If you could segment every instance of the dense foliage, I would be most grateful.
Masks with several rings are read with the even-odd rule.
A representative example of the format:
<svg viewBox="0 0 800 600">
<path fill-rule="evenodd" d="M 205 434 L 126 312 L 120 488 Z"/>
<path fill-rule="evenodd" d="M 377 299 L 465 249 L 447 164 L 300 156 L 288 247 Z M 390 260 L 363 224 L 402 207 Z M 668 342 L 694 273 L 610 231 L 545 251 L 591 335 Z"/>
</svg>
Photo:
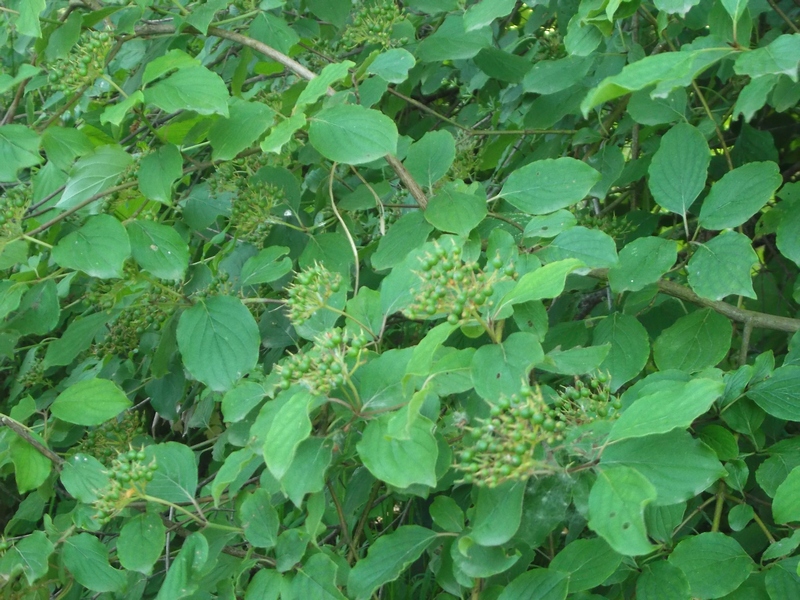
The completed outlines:
<svg viewBox="0 0 800 600">
<path fill-rule="evenodd" d="M 0 7 L 0 430 L 0 598 L 353 599 L 385 598 L 745 600 L 800 599 L 800 335 L 800 182 L 799 3 L 789 0 L 9 0 Z"/>
</svg>

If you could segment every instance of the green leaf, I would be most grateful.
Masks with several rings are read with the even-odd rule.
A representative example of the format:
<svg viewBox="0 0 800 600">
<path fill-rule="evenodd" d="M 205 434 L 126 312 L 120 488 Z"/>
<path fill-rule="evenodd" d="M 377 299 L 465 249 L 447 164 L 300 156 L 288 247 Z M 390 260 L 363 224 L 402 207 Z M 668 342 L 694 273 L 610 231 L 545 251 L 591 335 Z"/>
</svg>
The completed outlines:
<svg viewBox="0 0 800 600">
<path fill-rule="evenodd" d="M 610 343 L 602 346 L 580 347 L 571 348 L 563 351 L 558 349 L 551 350 L 537 366 L 540 370 L 567 375 L 583 375 L 596 370 L 604 361 L 610 352 Z"/>
<path fill-rule="evenodd" d="M 736 540 L 719 532 L 706 532 L 683 540 L 675 548 L 669 558 L 670 564 L 679 568 L 687 578 L 692 596 L 702 598 L 718 598 L 734 591 L 747 579 L 755 567 L 751 558 Z"/>
<path fill-rule="evenodd" d="M 216 391 L 227 391 L 246 373 L 253 369 L 257 363 L 260 341 L 258 326 L 247 308 L 236 298 L 228 296 L 215 296 L 198 303 L 181 314 L 177 330 L 177 339 L 183 362 L 190 374 Z"/>
<path fill-rule="evenodd" d="M 550 563 L 549 570 L 566 574 L 569 578 L 569 593 L 572 594 L 593 588 L 601 584 L 615 571 L 622 561 L 622 555 L 614 552 L 604 540 L 600 538 L 580 539 L 572 541 L 556 555 Z"/>
<path fill-rule="evenodd" d="M 588 526 L 605 539 L 616 552 L 628 556 L 637 556 L 650 553 L 657 548 L 648 541 L 644 518 L 644 507 L 656 499 L 656 490 L 649 481 L 636 470 L 624 465 L 599 471 L 597 480 L 591 490 L 588 501 L 589 515 Z"/>
<path fill-rule="evenodd" d="M 436 463 L 439 452 L 435 437 L 431 433 L 433 425 L 429 419 L 419 415 L 410 426 L 408 439 L 398 439 L 389 437 L 389 427 L 393 414 L 387 413 L 369 422 L 356 448 L 365 467 L 378 479 L 398 488 L 406 488 L 414 484 L 421 484 L 433 487 L 436 483 Z"/>
<path fill-rule="evenodd" d="M 503 297 L 498 306 L 498 311 L 507 305 L 514 305 L 536 300 L 556 298 L 563 292 L 567 275 L 573 271 L 584 266 L 582 262 L 576 259 L 566 259 L 550 263 L 523 275 L 514 287 Z"/>
<path fill-rule="evenodd" d="M 507 571 L 517 563 L 521 554 L 519 550 L 508 551 L 501 546 L 487 547 L 474 544 L 468 536 L 462 536 L 451 546 L 450 555 L 458 572 L 471 578 L 487 578 Z"/>
<path fill-rule="evenodd" d="M 248 495 L 240 505 L 238 515 L 243 528 L 245 538 L 256 547 L 268 549 L 276 546 L 280 521 L 277 513 L 271 502 L 271 495 L 266 489 L 258 488 L 253 493 Z"/>
<path fill-rule="evenodd" d="M 19 12 L 16 22 L 16 28 L 19 34 L 39 38 L 42 34 L 39 20 L 39 16 L 46 8 L 46 0 L 26 0 L 17 4 Z"/>
<path fill-rule="evenodd" d="M 746 75 L 754 78 L 769 74 L 784 74 L 788 76 L 794 81 L 798 82 L 798 62 L 800 62 L 800 34 L 786 34 L 779 36 L 766 46 L 750 51 L 741 53 L 737 58 L 734 65 L 734 71 L 740 75 Z"/>
<path fill-rule="evenodd" d="M 25 80 L 32 77 L 40 72 L 41 69 L 32 65 L 27 63 L 22 63 L 18 68 L 15 76 L 5 73 L 0 74 L 0 93 L 4 93 L 12 89 Z"/>
<path fill-rule="evenodd" d="M 640 90 L 655 85 L 655 89 L 651 93 L 651 97 L 665 97 L 675 88 L 688 86 L 701 73 L 715 63 L 735 52 L 731 47 L 700 47 L 696 49 L 687 43 L 679 52 L 666 52 L 646 57 L 624 67 L 621 73 L 604 79 L 598 86 L 591 90 L 581 104 L 581 109 L 586 116 L 593 107 L 631 92 Z"/>
<path fill-rule="evenodd" d="M 526 226 L 522 237 L 526 239 L 533 238 L 553 238 L 565 230 L 576 225 L 577 221 L 573 213 L 567 210 L 560 209 L 556 212 L 541 216 L 533 216 Z"/>
<path fill-rule="evenodd" d="M 260 146 L 263 152 L 268 153 L 280 153 L 284 145 L 288 143 L 292 138 L 295 132 L 306 124 L 306 118 L 304 114 L 300 113 L 295 113 L 290 117 L 282 121 L 272 128 L 272 129 L 265 139 L 261 142 Z"/>
<path fill-rule="evenodd" d="M 196 58 L 179 49 L 172 49 L 161 56 L 146 63 L 142 77 L 142 84 L 148 84 L 171 71 L 200 66 L 200 61 Z"/>
<path fill-rule="evenodd" d="M 93 151 L 94 147 L 89 137 L 79 130 L 53 126 L 45 130 L 42 134 L 42 147 L 47 154 L 48 159 L 60 169 L 65 171 L 70 169 L 76 157 L 85 155 Z"/>
<path fill-rule="evenodd" d="M 673 325 L 663 331 L 654 343 L 653 352 L 654 361 L 660 370 L 676 369 L 688 372 L 696 372 L 715 365 L 724 359 L 730 349 L 732 334 L 732 326 L 728 319 L 709 308 L 698 310 L 677 320 Z"/>
<path fill-rule="evenodd" d="M 188 502 L 194 500 L 198 479 L 198 473 L 195 456 L 190 447 L 178 442 L 168 442 L 160 444 L 147 446 L 145 450 L 147 463 L 155 459 L 157 467 L 152 480 L 147 484 L 147 494 L 174 503 Z"/>
<path fill-rule="evenodd" d="M 509 176 L 499 195 L 520 210 L 533 215 L 550 213 L 576 203 L 584 198 L 601 177 L 600 173 L 585 163 L 569 157 L 555 159 L 546 159 L 533 162 L 518 169 Z"/>
<path fill-rule="evenodd" d="M 281 246 L 273 246 L 263 249 L 257 254 L 249 258 L 242 267 L 240 275 L 240 281 L 242 285 L 254 285 L 264 283 L 269 283 L 279 279 L 291 271 L 292 265 L 291 259 L 285 256 L 291 250 L 287 247 Z"/>
<path fill-rule="evenodd" d="M 487 27 L 466 31 L 464 20 L 462 16 L 451 15 L 446 17 L 444 21 L 434 32 L 423 39 L 417 47 L 416 56 L 421 62 L 439 62 L 447 60 L 467 59 L 472 58 L 484 47 L 489 46 L 492 42 L 492 31 Z"/>
<path fill-rule="evenodd" d="M 727 473 L 712 450 L 700 441 L 693 439 L 686 431 L 674 430 L 669 433 L 625 440 L 609 445 L 603 453 L 601 462 L 602 466 L 622 465 L 634 468 L 646 478 L 655 488 L 658 494 L 654 504 L 660 506 L 672 505 L 694 497 Z"/>
<path fill-rule="evenodd" d="M 708 411 L 711 406 L 724 392 L 724 384 L 710 379 L 697 379 L 686 383 L 664 381 L 655 383 L 648 387 L 648 393 L 636 399 L 620 416 L 611 429 L 608 441 L 614 441 L 636 437 L 640 437 L 667 432 L 677 428 L 688 428 L 696 418 Z"/>
<path fill-rule="evenodd" d="M 300 41 L 298 34 L 293 30 L 283 18 L 261 10 L 260 13 L 253 21 L 250 30 L 250 36 L 268 45 L 285 54 L 289 53 L 290 49 Z"/>
<path fill-rule="evenodd" d="M 521 82 L 528 71 L 532 68 L 533 64 L 530 60 L 524 57 L 516 55 L 494 47 L 487 47 L 481 49 L 478 54 L 474 57 L 473 61 L 483 73 L 492 78 L 504 82 L 512 83 L 516 84 Z"/>
<path fill-rule="evenodd" d="M 619 253 L 619 263 L 608 271 L 609 284 L 615 293 L 621 293 L 625 291 L 638 291 L 649 285 L 657 282 L 674 264 L 677 259 L 677 244 L 673 241 L 651 236 L 636 239 L 625 246 Z"/>
<path fill-rule="evenodd" d="M 229 95 L 227 87 L 221 77 L 215 73 L 202 66 L 191 66 L 179 70 L 175 73 L 151 86 L 145 90 L 145 101 L 169 113 L 185 110 L 190 110 L 202 115 L 218 114 L 224 117 L 229 117 L 228 102 Z"/>
<path fill-rule="evenodd" d="M 738 22 L 740 18 L 744 13 L 748 6 L 748 0 L 721 0 L 722 5 L 731 17 L 731 19 L 734 23 Z"/>
<path fill-rule="evenodd" d="M 108 548 L 95 537 L 87 532 L 67 537 L 64 543 L 62 555 L 64 564 L 79 584 L 95 592 L 121 592 L 125 586 L 127 580 L 124 572 L 111 567 L 108 560 Z"/>
<path fill-rule="evenodd" d="M 5 577 L 12 578 L 18 568 L 23 573 L 29 585 L 32 586 L 34 582 L 45 576 L 50 569 L 49 558 L 56 548 L 43 531 L 34 531 L 13 545 L 0 560 L 0 572 Z"/>
<path fill-rule="evenodd" d="M 103 279 L 112 278 L 121 278 L 123 274 L 123 264 L 131 254 L 131 248 L 127 232 L 120 222 L 110 215 L 98 215 L 88 219 L 82 227 L 61 239 L 52 251 L 53 260 L 63 267 L 82 271 L 91 276 Z"/>
<path fill-rule="evenodd" d="M 38 152 L 40 139 L 34 131 L 22 125 L 6 125 L 0 127 L 0 182 L 11 182 L 16 181 L 18 171 L 34 166 L 43 161 Z"/>
<path fill-rule="evenodd" d="M 252 451 L 248 446 L 244 448 L 230 453 L 217 471 L 211 486 L 211 493 L 215 506 L 219 506 L 220 497 L 226 488 L 235 482 L 242 483 L 241 477 L 250 474 L 263 464 L 263 460 Z"/>
<path fill-rule="evenodd" d="M 54 366 L 63 366 L 68 365 L 83 352 L 89 348 L 96 335 L 105 330 L 105 326 L 112 317 L 106 312 L 100 312 L 72 321 L 61 336 L 48 344 L 46 353 L 42 364 L 47 368 Z"/>
<path fill-rule="evenodd" d="M 549 569 L 535 568 L 518 576 L 509 583 L 501 593 L 497 600 L 526 600 L 534 598 L 538 600 L 565 600 L 567 596 L 569 585 L 568 577 L 563 573 Z"/>
<path fill-rule="evenodd" d="M 338 566 L 328 555 L 320 553 L 312 556 L 298 569 L 291 585 L 292 598 L 313 598 L 321 600 L 347 600 L 337 587 L 337 576 Z"/>
<path fill-rule="evenodd" d="M 265 104 L 255 101 L 249 102 L 233 96 L 229 101 L 229 117 L 224 117 L 217 119 L 209 131 L 208 137 L 212 147 L 212 159 L 217 160 L 230 160 L 253 144 L 274 123 L 275 111 Z"/>
<path fill-rule="evenodd" d="M 314 398 L 310 393 L 304 391 L 293 395 L 278 411 L 267 434 L 263 448 L 263 453 L 266 464 L 273 476 L 280 481 L 289 468 L 299 444 L 308 437 L 312 429 L 310 420 L 308 415 Z"/>
<path fill-rule="evenodd" d="M 91 154 L 85 156 L 77 161 L 70 172 L 70 176 L 65 189 L 57 203 L 56 206 L 63 209 L 70 209 L 113 186 L 119 177 L 133 162 L 131 155 L 118 146 L 100 146 Z"/>
<path fill-rule="evenodd" d="M 170 568 L 159 590 L 156 600 L 179 600 L 192 595 L 198 590 L 209 553 L 209 545 L 202 533 L 194 532 L 186 538 L 175 560 L 171 563 Z"/>
<path fill-rule="evenodd" d="M 679 123 L 663 136 L 658 150 L 654 155 L 649 170 L 649 187 L 656 202 L 665 209 L 684 216 L 704 188 L 711 154 L 704 136 L 697 128 L 685 123 Z"/>
<path fill-rule="evenodd" d="M 278 600 L 281 590 L 282 576 L 278 571 L 270 569 L 259 569 L 251 579 L 245 596 L 245 600 Z"/>
<path fill-rule="evenodd" d="M 544 359 L 542 347 L 536 335 L 524 332 L 512 333 L 502 344 L 490 344 L 479 347 L 473 356 L 472 363 L 472 379 L 475 390 L 482 398 L 495 402 L 502 395 L 510 396 L 518 392 L 532 366 Z"/>
<path fill-rule="evenodd" d="M 618 259 L 615 242 L 609 235 L 598 229 L 588 229 L 579 225 L 566 230 L 555 237 L 549 245 L 538 253 L 544 261 L 551 262 L 572 258 L 580 260 L 587 266 L 593 268 L 608 268 L 617 265 Z"/>
<path fill-rule="evenodd" d="M 483 546 L 498 546 L 506 543 L 512 538 L 519 528 L 521 519 L 525 487 L 523 483 L 510 481 L 493 488 L 485 487 L 479 488 L 473 516 L 471 520 L 471 530 L 468 535 L 476 543 Z"/>
<path fill-rule="evenodd" d="M 457 234 L 466 237 L 484 218 L 488 212 L 485 200 L 477 196 L 456 191 L 449 186 L 445 186 L 434 196 L 430 198 L 429 203 L 424 212 L 425 219 L 437 229 L 441 231 Z"/>
<path fill-rule="evenodd" d="M 15 310 L 19 307 L 22 298 L 27 289 L 27 285 L 8 280 L 0 281 L 0 319 L 4 318 L 11 312 Z"/>
<path fill-rule="evenodd" d="M 728 295 L 735 294 L 753 298 L 757 298 L 752 286 L 751 271 L 759 260 L 748 237 L 735 231 L 726 231 L 704 244 L 698 244 L 694 253 L 687 266 L 689 284 L 699 296 L 713 300 L 721 300 Z"/>
<path fill-rule="evenodd" d="M 641 323 L 633 316 L 616 312 L 601 320 L 594 330 L 593 344 L 598 345 L 610 344 L 610 349 L 606 357 L 599 367 L 601 371 L 609 373 L 611 377 L 610 386 L 613 392 L 640 373 L 647 363 L 650 353 L 650 343 L 647 331 Z"/>
<path fill-rule="evenodd" d="M 767 102 L 769 94 L 780 80 L 778 75 L 769 74 L 752 79 L 740 92 L 733 109 L 732 119 L 736 119 L 741 114 L 746 122 L 750 122 L 757 111 L 761 109 Z"/>
<path fill-rule="evenodd" d="M 226 8 L 229 3 L 225 0 L 207 0 L 203 5 L 195 5 L 191 12 L 186 19 L 186 22 L 194 27 L 204 35 L 207 35 L 207 30 L 215 15 L 219 11 Z"/>
<path fill-rule="evenodd" d="M 394 48 L 381 53 L 371 62 L 367 68 L 367 72 L 378 76 L 390 83 L 400 84 L 408 78 L 408 71 L 416 65 L 416 61 L 412 54 L 406 50 L 401 48 Z M 438 133 L 447 133 L 445 132 L 435 132 Z"/>
<path fill-rule="evenodd" d="M 494 19 L 506 16 L 512 11 L 515 5 L 515 0 L 483 0 L 471 6 L 465 13 L 463 19 L 465 31 L 470 32 L 481 28 L 491 24 Z"/>
<path fill-rule="evenodd" d="M 14 466 L 14 472 L 17 488 L 20 494 L 36 489 L 44 483 L 51 471 L 52 465 L 49 459 L 27 441 L 16 434 L 12 434 L 8 447 L 11 460 Z M 44 447 L 48 446 L 38 433 L 29 430 L 29 435 Z"/>
<path fill-rule="evenodd" d="M 281 479 L 281 485 L 287 496 L 297 507 L 301 506 L 305 494 L 321 492 L 325 486 L 325 475 L 333 457 L 331 444 L 323 438 L 312 437 L 304 440 L 298 445 L 293 459 L 290 466 Z"/>
<path fill-rule="evenodd" d="M 525 76 L 522 82 L 524 91 L 528 93 L 553 94 L 564 90 L 579 82 L 584 78 L 595 61 L 595 57 L 571 56 L 556 60 L 545 60 L 537 61 Z"/>
<path fill-rule="evenodd" d="M 797 402 L 797 390 L 800 385 L 800 367 L 792 365 L 787 365 L 774 370 L 769 378 L 756 384 L 747 391 L 747 397 L 754 401 L 759 407 L 769 414 L 779 419 L 794 421 L 800 421 L 800 407 Z"/>
<path fill-rule="evenodd" d="M 464 516 L 463 512 L 454 499 L 449 496 L 443 495 L 437 495 L 434 499 L 429 509 L 431 518 L 436 525 L 448 532 L 460 533 L 464 528 Z"/>
<path fill-rule="evenodd" d="M 294 112 L 300 111 L 306 106 L 315 102 L 326 93 L 329 86 L 345 78 L 349 74 L 349 69 L 356 65 L 351 61 L 347 60 L 340 63 L 335 63 L 326 65 L 319 75 L 310 81 L 305 88 L 300 94 L 295 104 Z"/>
<path fill-rule="evenodd" d="M 397 150 L 398 133 L 395 123 L 381 112 L 356 105 L 339 105 L 324 109 L 314 116 L 309 129 L 309 140 L 312 146 L 326 158 L 333 161 L 355 165 L 373 161 L 387 154 L 395 154 Z"/>
<path fill-rule="evenodd" d="M 456 154 L 455 141 L 452 135 L 446 131 L 432 131 L 427 133 L 410 147 L 404 162 L 405 166 L 417 182 L 430 188 L 438 181 L 445 176 L 453 163 Z"/>
<path fill-rule="evenodd" d="M 151 513 L 142 513 L 132 517 L 123 525 L 116 543 L 117 553 L 120 563 L 124 568 L 148 575 L 152 573 L 153 566 L 165 549 L 166 529 L 158 515 Z"/>
<path fill-rule="evenodd" d="M 61 481 L 68 493 L 81 502 L 91 504 L 98 499 L 100 491 L 106 488 L 111 481 L 103 464 L 93 456 L 87 454 L 79 453 L 72 456 L 64 462 L 60 475 Z"/>
<path fill-rule="evenodd" d="M 725 174 L 718 182 L 713 185 L 701 208 L 699 220 L 700 225 L 707 229 L 717 230 L 735 227 L 744 223 L 765 205 L 773 196 L 782 183 L 782 178 L 777 164 L 773 162 L 756 162 L 741 166 Z"/>
<path fill-rule="evenodd" d="M 654 5 L 662 12 L 672 14 L 677 14 L 683 17 L 689 10 L 700 2 L 700 0 L 655 0 Z"/>
<path fill-rule="evenodd" d="M 87 379 L 71 385 L 65 391 L 58 395 L 50 407 L 50 412 L 57 418 L 69 423 L 88 426 L 99 425 L 115 417 L 121 412 L 129 408 L 132 404 L 125 394 L 114 382 L 104 379 Z"/>
<path fill-rule="evenodd" d="M 633 93 L 626 109 L 635 122 L 645 125 L 657 125 L 675 122 L 683 119 L 686 111 L 687 99 L 686 91 L 682 88 L 676 88 L 666 96 L 662 98 L 651 98 L 649 90 L 643 90 Z"/>
<path fill-rule="evenodd" d="M 58 324 L 60 311 L 56 285 L 52 279 L 40 282 L 27 290 L 20 303 L 15 316 L 7 323 L 6 328 L 16 331 L 23 335 L 30 334 L 44 335 L 52 330 Z"/>
<path fill-rule="evenodd" d="M 147 199 L 170 205 L 172 204 L 172 184 L 182 176 L 183 159 L 180 152 L 176 146 L 168 144 L 145 156 L 141 161 L 137 177 L 140 191 Z"/>
<path fill-rule="evenodd" d="M 397 220 L 383 237 L 379 241 L 377 250 L 372 256 L 372 266 L 377 270 L 384 270 L 402 263 L 412 250 L 420 247 L 427 239 L 433 228 L 426 220 L 422 211 L 414 211 L 405 214 Z M 418 269 L 417 264 L 413 268 Z"/>
<path fill-rule="evenodd" d="M 134 220 L 127 223 L 127 231 L 130 239 L 133 258 L 143 269 L 158 279 L 173 280 L 182 280 L 188 267 L 189 257 L 189 247 L 174 228 L 147 220 Z"/>
<path fill-rule="evenodd" d="M 640 600 L 691 600 L 689 583 L 682 571 L 665 560 L 654 562 L 649 562 L 643 569 L 636 581 L 636 598 Z"/>
<path fill-rule="evenodd" d="M 405 525 L 391 533 L 380 536 L 369 548 L 366 558 L 360 560 L 350 572 L 348 579 L 348 592 L 358 600 L 368 600 L 373 592 L 381 586 L 398 578 L 408 566 L 415 562 L 437 537 L 436 532 L 414 525 Z"/>
</svg>

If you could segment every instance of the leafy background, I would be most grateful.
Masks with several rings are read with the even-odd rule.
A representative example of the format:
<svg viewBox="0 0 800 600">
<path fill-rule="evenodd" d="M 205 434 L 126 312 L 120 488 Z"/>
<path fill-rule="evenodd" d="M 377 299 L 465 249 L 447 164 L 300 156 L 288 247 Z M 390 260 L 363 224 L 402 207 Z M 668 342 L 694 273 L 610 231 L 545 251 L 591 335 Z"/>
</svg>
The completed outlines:
<svg viewBox="0 0 800 600">
<path fill-rule="evenodd" d="M 800 447 L 798 443 L 800 204 L 798 128 L 800 7 L 794 0 L 411 0 L 407 2 L 331 0 L 11 0 L 0 7 L 0 190 L 0 478 L 0 594 L 4 598 L 291 598 L 784 599 L 800 597 Z"/>
</svg>

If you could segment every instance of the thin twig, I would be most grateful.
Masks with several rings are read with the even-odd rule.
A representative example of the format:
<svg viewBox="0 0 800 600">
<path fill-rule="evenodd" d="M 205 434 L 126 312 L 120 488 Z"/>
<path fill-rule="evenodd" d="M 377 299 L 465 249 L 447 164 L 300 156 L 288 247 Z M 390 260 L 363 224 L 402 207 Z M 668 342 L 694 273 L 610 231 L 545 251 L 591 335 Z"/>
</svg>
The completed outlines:
<svg viewBox="0 0 800 600">
<path fill-rule="evenodd" d="M 51 461 L 56 469 L 60 470 L 63 465 L 64 460 L 54 452 L 31 435 L 29 429 L 17 421 L 5 415 L 0 415 L 0 425 L 7 427 L 23 439 L 42 455 Z"/>
<path fill-rule="evenodd" d="M 791 333 L 800 331 L 800 319 L 785 317 L 738 308 L 725 302 L 706 299 L 699 296 L 689 288 L 674 282 L 666 280 L 659 280 L 658 285 L 659 291 L 676 298 L 701 306 L 710 308 L 736 322 L 745 323 L 751 322 L 753 327 Z M 608 269 L 594 269 L 587 274 L 596 279 L 608 280 Z"/>
</svg>

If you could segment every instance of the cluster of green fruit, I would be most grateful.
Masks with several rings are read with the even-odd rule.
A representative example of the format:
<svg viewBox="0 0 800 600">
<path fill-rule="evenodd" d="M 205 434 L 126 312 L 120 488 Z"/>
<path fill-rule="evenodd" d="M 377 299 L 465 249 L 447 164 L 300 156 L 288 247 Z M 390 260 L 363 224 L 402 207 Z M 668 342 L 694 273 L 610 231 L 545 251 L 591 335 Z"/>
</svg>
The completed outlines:
<svg viewBox="0 0 800 600">
<path fill-rule="evenodd" d="M 539 389 L 524 384 L 518 394 L 513 394 L 510 398 L 502 397 L 490 408 L 490 418 L 479 420 L 478 426 L 467 428 L 469 445 L 460 453 L 458 468 L 464 472 L 463 482 L 484 486 L 493 487 L 509 480 L 526 480 L 533 475 L 552 472 L 552 467 L 535 457 L 536 448 L 544 442 L 550 445 L 563 441 L 567 424 L 560 416 L 559 411 L 546 403 Z"/>
<path fill-rule="evenodd" d="M 488 264 L 491 268 L 487 273 L 475 262 L 464 262 L 459 247 L 448 250 L 437 243 L 434 250 L 421 259 L 421 269 L 418 274 L 422 282 L 413 304 L 405 310 L 405 315 L 410 319 L 426 319 L 447 313 L 447 321 L 454 325 L 478 316 L 483 305 L 491 306 L 490 298 L 494 292 L 495 285 L 500 281 L 518 278 L 514 264 L 504 264 L 500 257 L 496 257 Z"/>
<path fill-rule="evenodd" d="M 232 5 L 236 8 L 238 12 L 242 14 L 251 12 L 255 10 L 259 7 L 261 0 L 233 0 Z"/>
<path fill-rule="evenodd" d="M 132 358 L 138 351 L 139 341 L 142 335 L 147 331 L 160 329 L 174 311 L 174 307 L 167 303 L 168 297 L 145 293 L 138 300 L 136 305 L 123 310 L 110 327 L 103 341 L 95 346 L 95 354 L 101 357 L 111 354 Z"/>
<path fill-rule="evenodd" d="M 557 397 L 555 403 L 561 418 L 573 425 L 579 425 L 597 420 L 618 418 L 622 405 L 620 399 L 616 396 L 611 394 L 609 387 L 609 376 L 605 373 L 600 373 L 589 378 L 586 384 L 579 378 L 573 386 L 564 387 Z"/>
<path fill-rule="evenodd" d="M 18 382 L 26 389 L 41 385 L 48 385 L 49 381 L 45 376 L 45 371 L 43 359 L 37 356 L 23 373 L 18 373 Z"/>
<path fill-rule="evenodd" d="M 270 183 L 257 180 L 241 180 L 245 184 L 239 189 L 233 204 L 231 222 L 235 227 L 237 238 L 250 242 L 259 248 L 263 247 L 264 241 L 276 220 L 272 213 L 273 209 L 284 201 L 285 197 L 283 189 Z"/>
<path fill-rule="evenodd" d="M 315 394 L 326 396 L 334 389 L 343 385 L 359 365 L 358 358 L 362 350 L 369 342 L 369 337 L 363 333 L 357 335 L 339 328 L 334 328 L 317 337 L 314 344 L 309 350 L 292 355 L 276 369 L 281 378 L 280 389 L 286 389 L 298 382 Z"/>
<path fill-rule="evenodd" d="M 611 237 L 618 240 L 624 237 L 635 229 L 634 225 L 627 220 L 619 219 L 614 215 L 609 214 L 603 215 L 597 215 L 587 212 L 580 212 L 576 215 L 578 224 L 587 228 L 597 229 L 602 231 Z"/>
<path fill-rule="evenodd" d="M 298 273 L 293 282 L 288 288 L 288 296 L 286 301 L 289 317 L 293 324 L 297 326 L 306 321 L 325 305 L 333 294 L 339 292 L 341 288 L 342 278 L 339 273 L 329 271 L 324 265 L 316 262 Z"/>
<path fill-rule="evenodd" d="M 29 204 L 31 191 L 29 186 L 23 185 L 17 185 L 7 190 L 0 198 L 0 238 L 7 237 L 16 237 L 22 233 L 21 223 L 26 209 Z"/>
<path fill-rule="evenodd" d="M 119 420 L 113 419 L 91 430 L 87 434 L 76 447 L 76 453 L 88 454 L 96 458 L 104 464 L 109 467 L 113 459 L 126 448 L 130 448 L 136 438 L 144 434 L 143 419 L 140 413 L 135 411 L 126 411 Z"/>
<path fill-rule="evenodd" d="M 392 39 L 391 35 L 393 26 L 403 20 L 404 16 L 400 8 L 395 4 L 394 0 L 375 0 L 371 2 L 363 2 L 353 18 L 352 23 L 345 30 L 341 39 L 342 45 L 350 49 L 362 45 L 376 44 L 386 48 L 395 45 L 403 45 L 408 43 L 408 38 Z"/>
<path fill-rule="evenodd" d="M 113 38 L 106 32 L 87 30 L 82 33 L 77 43 L 69 54 L 65 57 L 57 59 L 49 69 L 48 79 L 53 88 L 66 94 L 72 91 L 77 90 L 86 85 L 90 85 L 105 70 L 105 58 L 113 43 Z"/>
<path fill-rule="evenodd" d="M 100 524 L 105 524 L 132 501 L 145 496 L 145 490 L 148 482 L 152 480 L 157 467 L 155 459 L 145 465 L 146 455 L 143 449 L 135 450 L 131 447 L 126 451 L 120 452 L 113 460 L 108 472 L 110 482 L 107 487 L 98 493 L 98 498 L 93 505 L 95 509 L 95 518 Z"/>
</svg>

